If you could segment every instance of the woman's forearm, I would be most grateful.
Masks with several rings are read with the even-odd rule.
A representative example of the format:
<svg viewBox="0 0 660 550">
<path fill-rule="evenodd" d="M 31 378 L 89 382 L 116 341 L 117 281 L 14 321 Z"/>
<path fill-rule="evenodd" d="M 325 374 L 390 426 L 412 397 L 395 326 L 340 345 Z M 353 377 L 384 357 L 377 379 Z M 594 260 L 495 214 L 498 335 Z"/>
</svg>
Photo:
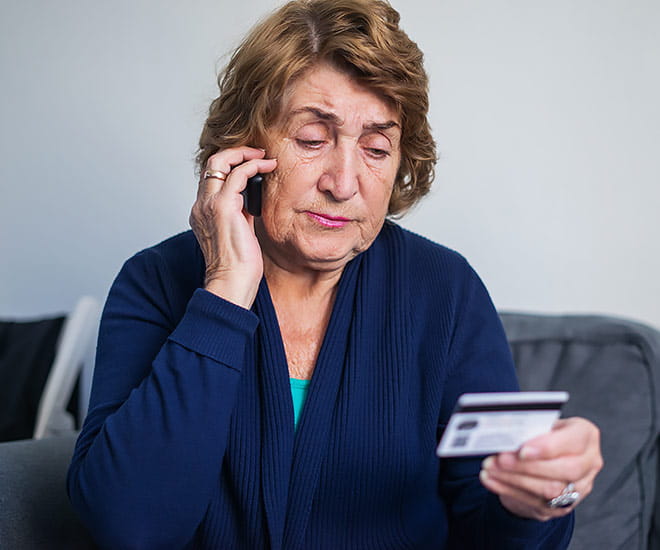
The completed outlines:
<svg viewBox="0 0 660 550">
<path fill-rule="evenodd" d="M 78 442 L 68 477 L 68 488 L 71 499 L 81 518 L 91 529 L 101 544 L 112 548 L 135 547 L 153 548 L 182 546 L 191 539 L 208 506 L 209 497 L 217 482 L 225 449 L 230 418 L 243 365 L 256 327 L 256 318 L 249 312 L 200 290 L 194 294 L 182 319 L 166 340 L 149 367 L 135 365 L 137 350 L 152 348 L 159 332 L 166 329 L 144 319 L 135 322 L 135 313 L 127 310 L 126 317 L 133 317 L 132 322 L 113 322 L 112 292 L 105 323 L 101 327 L 95 385 L 101 384 L 104 388 L 97 388 L 88 417 Z M 134 379 L 137 370 L 147 372 L 141 381 Z"/>
</svg>

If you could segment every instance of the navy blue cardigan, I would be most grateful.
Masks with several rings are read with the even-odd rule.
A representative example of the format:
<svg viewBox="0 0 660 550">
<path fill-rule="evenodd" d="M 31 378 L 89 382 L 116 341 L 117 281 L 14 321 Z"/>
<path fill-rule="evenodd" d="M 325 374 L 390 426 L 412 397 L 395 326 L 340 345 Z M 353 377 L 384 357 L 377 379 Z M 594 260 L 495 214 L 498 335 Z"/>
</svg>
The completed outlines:
<svg viewBox="0 0 660 550">
<path fill-rule="evenodd" d="M 183 233 L 136 255 L 125 264 L 112 287 L 102 317 L 90 410 L 77 444 L 68 477 L 68 490 L 74 507 L 101 545 L 107 548 L 340 549 L 545 548 L 555 550 L 566 547 L 572 528 L 572 516 L 545 523 L 513 517 L 479 484 L 480 459 L 438 459 L 433 451 L 458 396 L 465 391 L 514 390 L 517 386 L 509 349 L 497 315 L 483 284 L 461 256 L 387 222 L 374 244 L 346 266 L 297 430 L 294 426 L 288 370 L 278 324 L 265 279 L 250 312 L 201 289 L 205 263 L 192 232 Z"/>
</svg>

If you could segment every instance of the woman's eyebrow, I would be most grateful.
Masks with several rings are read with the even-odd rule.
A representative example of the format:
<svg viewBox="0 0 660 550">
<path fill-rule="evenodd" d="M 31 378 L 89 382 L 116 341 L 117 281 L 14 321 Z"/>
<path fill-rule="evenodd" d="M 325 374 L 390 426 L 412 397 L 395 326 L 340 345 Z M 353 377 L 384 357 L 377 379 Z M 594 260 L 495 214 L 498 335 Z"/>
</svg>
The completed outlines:
<svg viewBox="0 0 660 550">
<path fill-rule="evenodd" d="M 305 106 L 299 108 L 292 111 L 289 116 L 292 117 L 296 116 L 296 115 L 309 113 L 322 120 L 331 122 L 339 126 L 343 124 L 343 122 L 338 116 L 333 113 L 325 111 L 315 107 L 309 106 Z"/>
<path fill-rule="evenodd" d="M 311 114 L 320 120 L 327 121 L 337 126 L 342 126 L 344 121 L 335 114 L 312 106 L 304 106 L 292 111 L 289 115 L 290 119 L 300 114 Z M 375 131 L 385 131 L 395 127 L 400 129 L 400 125 L 395 121 L 392 120 L 384 122 L 368 122 L 363 127 L 364 130 Z"/>
<path fill-rule="evenodd" d="M 388 130 L 392 128 L 400 128 L 400 126 L 397 122 L 393 121 L 382 122 L 384 123 L 376 122 L 366 123 L 363 127 L 365 130 L 384 131 Z"/>
</svg>

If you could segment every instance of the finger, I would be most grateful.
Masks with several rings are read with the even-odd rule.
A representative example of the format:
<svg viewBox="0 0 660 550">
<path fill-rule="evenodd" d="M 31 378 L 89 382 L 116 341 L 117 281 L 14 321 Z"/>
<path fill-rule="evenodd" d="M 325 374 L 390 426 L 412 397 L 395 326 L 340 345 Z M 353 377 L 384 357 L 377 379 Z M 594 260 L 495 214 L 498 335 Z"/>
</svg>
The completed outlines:
<svg viewBox="0 0 660 550">
<path fill-rule="evenodd" d="M 205 170 L 201 175 L 198 188 L 198 199 L 207 199 L 218 193 L 229 174 L 226 172 L 219 170 Z"/>
<path fill-rule="evenodd" d="M 215 227 L 217 219 L 226 215 L 231 217 L 226 219 L 237 219 L 230 216 L 243 214 L 254 233 L 252 217 L 244 211 L 244 199 L 240 193 L 246 186 L 248 178 L 259 173 L 268 173 L 274 170 L 277 165 L 276 159 L 255 158 L 247 161 L 234 168 L 226 178 L 218 180 L 216 184 L 208 182 L 201 184 L 197 200 L 193 206 L 189 220 L 192 228 L 201 233 L 204 226 L 208 228 Z M 218 178 L 209 177 L 209 181 L 215 180 Z"/>
<path fill-rule="evenodd" d="M 222 150 L 209 157 L 206 166 L 206 170 L 220 170 L 229 173 L 233 167 L 253 159 L 262 158 L 265 156 L 265 150 L 258 148 L 243 146 L 238 146 Z"/>
<path fill-rule="evenodd" d="M 264 174 L 272 172 L 277 167 L 277 160 L 273 158 L 269 159 L 254 159 L 234 168 L 229 175 L 222 186 L 221 190 L 221 194 L 237 194 L 241 192 L 245 189 L 248 179 L 258 173 Z"/>
<path fill-rule="evenodd" d="M 519 452 L 519 456 L 524 459 L 536 460 L 541 459 L 551 459 L 570 454 L 577 455 L 584 452 L 598 434 L 598 428 L 592 423 L 585 419 L 577 417 L 557 420 L 550 432 L 539 436 L 526 442 Z"/>
<path fill-rule="evenodd" d="M 254 159 L 264 158 L 265 154 L 265 150 L 244 146 L 221 150 L 209 158 L 203 171 L 200 178 L 198 190 L 198 196 L 215 194 L 220 190 L 223 184 L 223 180 L 216 178 L 205 178 L 204 175 L 207 171 L 224 173 L 228 177 L 233 167 Z"/>
<path fill-rule="evenodd" d="M 513 453 L 502 453 L 493 459 L 493 464 L 496 469 L 510 472 L 553 480 L 558 480 L 575 481 L 584 477 L 594 470 L 594 461 L 591 456 L 573 455 L 569 455 L 558 458 L 547 460 L 525 460 Z"/>
<path fill-rule="evenodd" d="M 600 431 L 591 423 L 583 419 L 569 419 L 561 422 L 553 432 L 530 441 L 517 453 L 501 453 L 493 458 L 497 468 L 535 476 L 561 480 L 574 481 L 590 475 L 594 476 L 602 468 L 603 462 L 600 450 Z"/>
<path fill-rule="evenodd" d="M 518 487 L 509 485 L 490 476 L 483 470 L 480 475 L 480 479 L 485 488 L 499 496 L 502 503 L 509 511 L 520 516 L 545 521 L 568 514 L 573 509 L 574 505 L 566 508 L 550 508 L 546 499 L 541 498 Z"/>
<path fill-rule="evenodd" d="M 591 492 L 596 477 L 602 466 L 600 455 L 594 460 L 590 460 L 579 457 L 569 457 L 552 461 L 517 461 L 517 469 L 507 465 L 501 466 L 510 459 L 514 461 L 518 460 L 514 454 L 508 453 L 506 457 L 502 455 L 490 457 L 483 462 L 482 468 L 494 477 L 514 484 L 519 483 L 531 492 L 546 497 L 554 498 L 557 487 L 556 483 L 560 482 L 562 487 L 571 482 L 577 484 L 582 495 L 586 496 Z"/>
<path fill-rule="evenodd" d="M 558 496 L 566 487 L 568 481 L 561 479 L 550 479 L 513 472 L 500 470 L 492 466 L 494 462 L 489 463 L 487 459 L 483 464 L 483 470 L 487 476 L 501 483 L 514 487 L 543 500 L 548 501 Z M 586 494 L 587 489 L 581 482 L 575 481 L 574 484 L 576 487 L 581 486 L 577 490 Z M 588 479 L 584 482 L 588 484 Z"/>
</svg>

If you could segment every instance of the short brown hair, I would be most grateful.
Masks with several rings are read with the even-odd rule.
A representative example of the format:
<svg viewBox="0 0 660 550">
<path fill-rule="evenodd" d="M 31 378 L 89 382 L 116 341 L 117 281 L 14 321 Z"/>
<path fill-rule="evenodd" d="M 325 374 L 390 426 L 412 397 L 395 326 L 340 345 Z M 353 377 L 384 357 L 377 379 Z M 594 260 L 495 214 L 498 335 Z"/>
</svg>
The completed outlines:
<svg viewBox="0 0 660 550">
<path fill-rule="evenodd" d="M 399 13 L 386 2 L 379 0 L 295 0 L 286 4 L 256 25 L 233 54 L 227 66 L 218 79 L 220 94 L 212 103 L 200 140 L 197 158 L 198 168 L 203 170 L 209 157 L 222 149 L 247 144 L 258 146 L 264 143 L 264 137 L 279 115 L 283 91 L 296 79 L 319 62 L 328 62 L 347 72 L 360 83 L 392 104 L 399 115 L 402 128 L 401 145 L 401 162 L 388 208 L 389 215 L 402 214 L 428 192 L 434 176 L 436 152 L 428 121 L 428 79 L 423 66 L 423 53 L 399 26 Z"/>
</svg>

